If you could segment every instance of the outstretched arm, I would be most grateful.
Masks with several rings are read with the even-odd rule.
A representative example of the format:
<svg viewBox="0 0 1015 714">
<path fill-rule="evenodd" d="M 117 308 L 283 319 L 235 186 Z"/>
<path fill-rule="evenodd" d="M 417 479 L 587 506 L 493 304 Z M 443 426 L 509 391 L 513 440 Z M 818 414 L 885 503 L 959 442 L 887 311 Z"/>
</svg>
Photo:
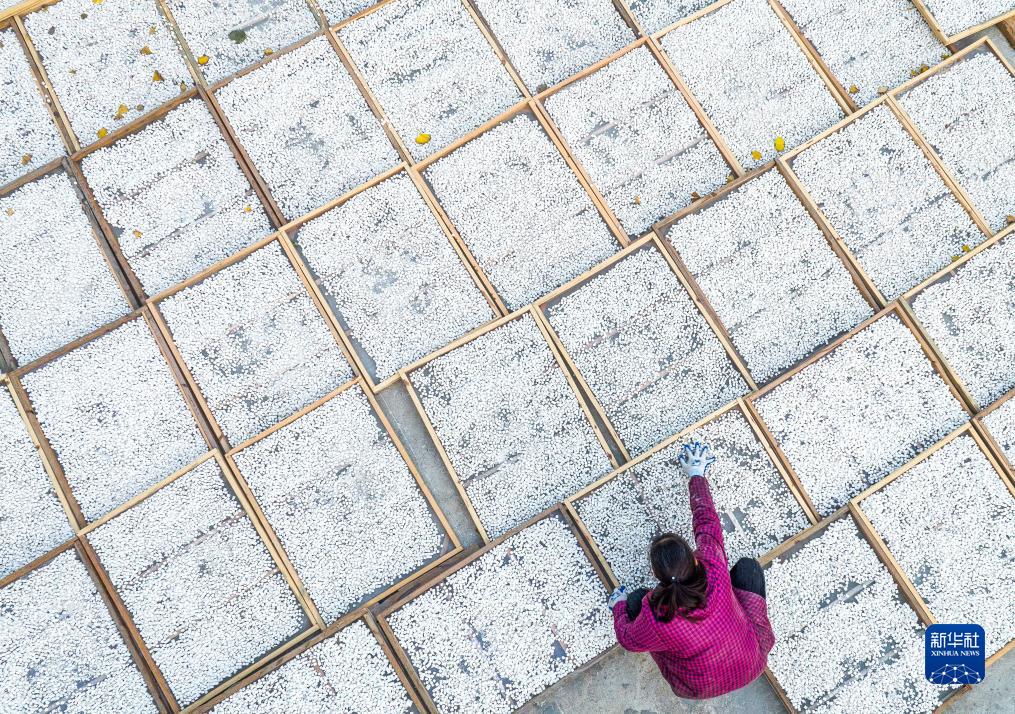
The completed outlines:
<svg viewBox="0 0 1015 714">
<path fill-rule="evenodd" d="M 618 643 L 626 650 L 634 652 L 648 652 L 666 649 L 655 630 L 653 618 L 648 607 L 642 607 L 641 611 L 633 621 L 628 618 L 626 602 L 622 601 L 613 605 L 614 628 Z"/>
<path fill-rule="evenodd" d="M 695 441 L 693 445 L 685 445 L 678 459 L 678 463 L 681 469 L 689 478 L 689 493 L 694 535 L 700 559 L 728 570 L 728 564 L 724 548 L 723 531 L 720 519 L 716 511 L 705 474 L 708 468 L 716 459 L 710 452 L 709 447 Z"/>
</svg>

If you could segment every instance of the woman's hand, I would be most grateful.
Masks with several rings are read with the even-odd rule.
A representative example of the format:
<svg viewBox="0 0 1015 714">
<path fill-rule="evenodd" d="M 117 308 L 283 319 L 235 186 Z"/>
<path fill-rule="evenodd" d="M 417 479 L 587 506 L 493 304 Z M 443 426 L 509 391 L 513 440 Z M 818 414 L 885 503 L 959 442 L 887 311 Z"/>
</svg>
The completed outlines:
<svg viewBox="0 0 1015 714">
<path fill-rule="evenodd" d="M 621 585 L 612 592 L 608 599 L 608 608 L 612 611 L 618 602 L 627 602 L 627 592 L 625 586 Z"/>
<path fill-rule="evenodd" d="M 697 441 L 690 445 L 684 445 L 680 455 L 677 460 L 679 468 L 688 478 L 704 476 L 709 466 L 715 461 L 715 457 L 711 453 L 708 445 L 704 445 Z"/>
</svg>

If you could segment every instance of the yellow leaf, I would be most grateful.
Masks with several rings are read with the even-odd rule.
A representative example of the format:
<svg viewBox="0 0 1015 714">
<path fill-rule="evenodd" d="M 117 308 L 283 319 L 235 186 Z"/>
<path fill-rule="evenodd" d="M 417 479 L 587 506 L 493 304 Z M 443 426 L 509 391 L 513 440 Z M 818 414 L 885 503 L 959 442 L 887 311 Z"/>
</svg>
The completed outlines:
<svg viewBox="0 0 1015 714">
<path fill-rule="evenodd" d="M 141 238 L 143 234 L 140 230 L 135 229 L 133 232 L 133 236 L 136 238 Z"/>
<path fill-rule="evenodd" d="M 701 197 L 699 193 L 695 191 L 691 193 L 692 202 L 700 199 Z"/>
<path fill-rule="evenodd" d="M 922 64 L 919 69 L 920 73 L 925 72 L 929 70 L 929 66 L 926 64 Z"/>
<path fill-rule="evenodd" d="M 420 145 L 425 145 L 431 141 L 431 135 L 427 133 L 421 133 L 416 137 L 415 142 Z"/>
<path fill-rule="evenodd" d="M 124 104 L 119 104 L 116 114 L 117 118 L 122 118 L 130 109 Z"/>
<path fill-rule="evenodd" d="M 251 213 L 252 211 L 252 207 L 249 205 L 248 205 L 244 207 L 244 212 L 247 213 Z"/>
<path fill-rule="evenodd" d="M 944 60 L 948 59 L 951 55 L 951 53 L 950 52 L 946 52 L 941 54 L 941 59 Z"/>
<path fill-rule="evenodd" d="M 140 104 L 139 104 L 135 106 L 136 111 L 141 112 L 144 110 L 144 105 Z"/>
<path fill-rule="evenodd" d="M 887 93 L 890 89 L 886 86 L 880 86 L 876 92 L 880 95 L 888 94 Z"/>
<path fill-rule="evenodd" d="M 785 141 L 783 137 L 780 136 L 775 138 L 774 143 L 774 148 L 778 151 L 782 152 L 785 148 Z"/>
<path fill-rule="evenodd" d="M 911 77 L 915 77 L 920 73 L 918 69 L 914 69 L 910 71 L 910 75 Z"/>
<path fill-rule="evenodd" d="M 149 34 L 152 35 L 156 35 L 158 30 L 157 26 L 151 26 L 149 29 Z"/>
<path fill-rule="evenodd" d="M 642 202 L 640 196 L 636 195 L 633 200 L 634 205 L 641 205 Z"/>
<path fill-rule="evenodd" d="M 157 71 L 156 70 L 153 74 L 152 81 L 155 82 L 160 82 L 164 81 L 164 79 L 162 75 Z"/>
<path fill-rule="evenodd" d="M 97 136 L 101 139 L 104 138 L 108 135 L 108 131 L 107 128 L 103 127 L 104 128 L 100 128 L 97 132 Z"/>
<path fill-rule="evenodd" d="M 962 244 L 961 248 L 963 252 L 969 252 L 971 251 L 971 247 L 966 244 Z"/>
<path fill-rule="evenodd" d="M 27 165 L 32 161 L 33 155 L 30 153 L 22 155 L 21 162 L 22 166 Z"/>
<path fill-rule="evenodd" d="M 203 66 L 208 64 L 210 60 L 210 57 L 206 55 L 202 55 L 198 57 L 197 61 L 199 65 Z"/>
<path fill-rule="evenodd" d="M 103 0 L 92 0 L 93 4 L 98 5 L 102 4 Z"/>
<path fill-rule="evenodd" d="M 141 48 L 140 53 L 142 55 L 152 55 L 153 53 L 149 46 L 147 45 L 146 45 Z"/>
<path fill-rule="evenodd" d="M 8 208 L 6 209 L 6 213 L 9 217 L 10 216 L 14 215 L 15 212 L 13 208 Z"/>
<path fill-rule="evenodd" d="M 1015 224 L 1015 215 L 1007 215 L 1006 218 L 1008 225 Z"/>
<path fill-rule="evenodd" d="M 732 184 L 735 179 L 734 174 L 729 174 L 726 180 L 726 184 Z"/>
<path fill-rule="evenodd" d="M 269 56 L 273 54 L 273 50 L 270 48 L 266 48 L 264 51 L 264 55 L 267 56 Z"/>
<path fill-rule="evenodd" d="M 762 156 L 761 152 L 757 151 L 758 150 L 753 150 L 751 153 L 752 158 L 757 161 L 757 160 L 761 160 Z"/>
<path fill-rule="evenodd" d="M 960 259 L 961 257 L 961 255 L 953 255 L 951 259 L 951 262 L 954 262 Z"/>
<path fill-rule="evenodd" d="M 849 87 L 849 90 L 848 90 L 850 94 L 856 94 L 859 92 L 859 88 L 854 84 Z"/>
</svg>

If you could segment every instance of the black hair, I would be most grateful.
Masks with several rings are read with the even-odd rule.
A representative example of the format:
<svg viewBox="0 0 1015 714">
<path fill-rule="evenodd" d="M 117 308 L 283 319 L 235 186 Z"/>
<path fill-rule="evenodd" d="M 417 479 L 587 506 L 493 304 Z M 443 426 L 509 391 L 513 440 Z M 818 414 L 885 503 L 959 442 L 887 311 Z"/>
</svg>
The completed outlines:
<svg viewBox="0 0 1015 714">
<path fill-rule="evenodd" d="M 657 620 L 666 623 L 671 621 L 678 614 L 690 618 L 693 611 L 703 607 L 706 603 L 707 587 L 707 579 L 704 567 L 696 560 L 693 550 L 684 538 L 674 533 L 663 533 L 653 540 L 650 547 L 650 560 L 653 572 L 660 582 L 653 590 L 649 598 L 651 609 Z"/>
</svg>

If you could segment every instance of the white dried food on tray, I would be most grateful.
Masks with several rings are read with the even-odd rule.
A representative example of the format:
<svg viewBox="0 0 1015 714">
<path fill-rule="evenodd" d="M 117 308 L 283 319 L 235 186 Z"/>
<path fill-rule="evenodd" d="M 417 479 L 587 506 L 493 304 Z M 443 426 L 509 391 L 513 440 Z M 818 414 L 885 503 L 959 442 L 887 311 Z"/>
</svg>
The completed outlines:
<svg viewBox="0 0 1015 714">
<path fill-rule="evenodd" d="M 860 293 L 849 272 L 781 174 L 773 169 L 746 183 L 710 205 L 679 220 L 664 235 L 674 247 L 723 324 L 754 378 L 759 382 L 770 380 L 872 315 L 873 310 Z"/>
<path fill-rule="evenodd" d="M 655 33 L 703 9 L 712 4 L 712 0 L 628 0 L 627 6 L 646 32 Z"/>
<path fill-rule="evenodd" d="M 54 451 L 86 520 L 95 520 L 200 457 L 208 448 L 171 370 L 143 318 L 137 318 L 23 376 L 22 383 L 29 396 L 42 429 Z"/>
<path fill-rule="evenodd" d="M 0 392 L 0 580 L 69 539 L 74 535 L 55 488 L 10 394 L 3 388 Z"/>
<path fill-rule="evenodd" d="M 367 9 L 375 4 L 375 0 L 316 0 L 316 4 L 324 14 L 327 20 L 333 25 L 349 18 L 354 15 Z"/>
<path fill-rule="evenodd" d="M 604 606 L 607 592 L 572 532 L 560 516 L 552 515 L 520 531 L 389 615 L 387 621 L 440 712 L 485 712 L 507 714 L 615 644 L 611 612 Z"/>
<path fill-rule="evenodd" d="M 993 231 L 999 231 L 1009 224 L 1009 216 L 1015 214 L 1015 116 L 1015 77 L 988 49 L 979 49 L 898 96 L 900 103 L 915 125 L 954 176 Z"/>
<path fill-rule="evenodd" d="M 158 307 L 184 360 L 228 441 L 234 446 L 299 411 L 353 378 L 353 372 L 327 324 L 279 244 L 273 242 L 216 273 L 160 302 Z"/>
<path fill-rule="evenodd" d="M 214 83 L 318 31 L 321 27 L 305 0 L 193 0 L 168 0 L 168 5 L 181 32 L 207 81 Z"/>
<path fill-rule="evenodd" d="M 25 25 L 59 101 L 80 144 L 85 147 L 161 106 L 189 88 L 193 82 L 171 28 L 154 0 L 61 0 L 25 16 Z"/>
<path fill-rule="evenodd" d="M 261 714 L 291 714 L 294 702 L 299 702 L 300 710 L 306 712 L 334 712 L 345 714 L 360 712 L 383 712 L 387 714 L 408 714 L 415 711 L 413 705 L 387 657 L 366 625 L 361 621 L 356 621 L 264 676 L 245 686 L 213 708 L 214 714 L 247 714 L 255 711 Z"/>
<path fill-rule="evenodd" d="M 62 140 L 47 108 L 47 102 L 37 82 L 19 39 L 14 29 L 0 30 L 0 187 L 60 157 L 64 151 Z"/>
<path fill-rule="evenodd" d="M 754 402 L 759 413 L 799 477 L 820 516 L 828 516 L 848 500 L 910 460 L 965 422 L 968 415 L 933 367 L 913 334 L 893 313 L 879 319 Z"/>
<path fill-rule="evenodd" d="M 911 302 L 915 314 L 940 353 L 973 398 L 982 406 L 990 404 L 1015 386 L 1015 238 L 1007 238 L 980 253 L 915 296 Z"/>
<path fill-rule="evenodd" d="M 924 0 L 924 5 L 948 38 L 975 26 L 987 23 L 1008 13 L 1015 10 L 1015 4 L 1010 0 Z"/>
<path fill-rule="evenodd" d="M 929 683 L 923 676 L 924 631 L 915 613 L 901 597 L 895 582 L 849 516 L 833 523 L 787 555 L 777 558 L 765 572 L 768 612 L 777 643 L 768 658 L 769 669 L 797 711 L 886 714 L 926 712 L 937 708 L 943 688 Z"/>
<path fill-rule="evenodd" d="M 93 194 L 124 255 L 148 296 L 169 288 L 264 237 L 272 228 L 257 196 L 232 153 L 212 115 L 202 101 L 195 98 L 174 109 L 157 122 L 85 157 L 80 165 Z"/>
<path fill-rule="evenodd" d="M 426 168 L 423 174 L 463 240 L 510 310 L 517 310 L 572 279 L 617 251 L 619 246 L 576 177 L 538 122 L 525 113 L 503 122 Z"/>
<path fill-rule="evenodd" d="M 786 0 L 782 4 L 804 36 L 814 47 L 842 89 L 850 94 L 856 103 L 861 106 L 876 99 L 880 90 L 901 85 L 922 68 L 935 65 L 949 52 L 935 37 L 930 27 L 912 5 L 894 0 Z"/>
<path fill-rule="evenodd" d="M 650 587 L 656 584 L 649 564 L 648 549 L 652 539 L 664 532 L 677 533 L 694 543 L 687 479 L 675 464 L 683 444 L 698 441 L 709 445 L 717 460 L 708 473 L 709 486 L 723 526 L 726 552 L 731 565 L 742 557 L 757 558 L 809 525 L 809 521 L 740 409 L 735 408 L 689 433 L 678 442 L 659 451 L 647 459 L 618 473 L 614 478 L 572 504 L 618 580 L 630 589 L 641 586 Z"/>
<path fill-rule="evenodd" d="M 295 220 L 396 165 L 399 159 L 381 126 L 327 38 L 319 37 L 230 82 L 216 91 L 215 95 L 239 141 L 264 179 L 286 219 Z"/>
<path fill-rule="evenodd" d="M 565 349 L 630 453 L 642 453 L 750 390 L 721 343 L 659 251 L 650 246 L 634 252 L 546 307 L 546 316 Z"/>
<path fill-rule="evenodd" d="M 444 346 L 496 316 L 435 217 L 407 175 L 402 173 L 366 190 L 336 208 L 305 224 L 294 235 L 294 242 L 322 292 L 355 345 L 375 381 L 385 381 L 402 368 Z"/>
<path fill-rule="evenodd" d="M 799 145 L 840 120 L 843 112 L 797 42 L 766 0 L 735 0 L 664 35 L 661 42 L 671 61 L 743 167 L 749 170 L 770 161 L 779 153 L 775 148 L 776 139 L 783 138 L 786 150 Z"/>
<path fill-rule="evenodd" d="M 791 169 L 884 298 L 891 301 L 950 263 L 952 259 L 986 239 L 918 146 L 887 105 L 881 105 L 791 159 Z"/>
<path fill-rule="evenodd" d="M 609 471 L 612 465 L 532 316 L 525 314 L 408 373 L 419 400 L 486 531 L 494 538 L 574 493 Z"/>
<path fill-rule="evenodd" d="M 505 68 L 460 0 L 395 0 L 339 29 L 339 38 L 362 73 L 366 82 L 413 158 L 419 161 L 445 147 L 522 99 L 521 95 Z"/>
<path fill-rule="evenodd" d="M 37 711 L 158 713 L 158 709 L 94 580 L 74 550 L 68 550 L 0 590 L 0 610 L 3 614 L 3 625 L 0 630 L 0 694 L 5 712 Z"/>
<path fill-rule="evenodd" d="M 632 236 L 644 233 L 656 222 L 690 203 L 694 194 L 704 196 L 722 185 L 731 174 L 730 168 L 682 95 L 646 47 L 641 47 L 616 60 L 597 72 L 569 86 L 545 100 L 545 106 L 570 148 L 625 229 Z"/>
<path fill-rule="evenodd" d="M 5 238 L 5 257 L 0 266 L 0 328 L 16 360 L 23 365 L 87 334 L 128 313 L 130 308 L 99 246 L 99 238 L 74 184 L 65 172 L 58 171 L 27 184 L 0 199 L 0 232 Z"/>
<path fill-rule="evenodd" d="M 984 417 L 982 421 L 997 444 L 1010 465 L 1015 466 L 1015 399 L 1008 399 L 1006 402 Z"/>
<path fill-rule="evenodd" d="M 634 40 L 634 33 L 626 24 L 611 0 L 476 0 L 475 5 L 504 49 L 509 60 L 531 93 L 535 93 L 559 82 L 615 52 Z"/>
<path fill-rule="evenodd" d="M 312 411 L 234 455 L 234 461 L 312 599 L 326 621 L 330 623 L 442 555 L 449 541 L 430 506 L 360 387 L 354 386 Z"/>
<path fill-rule="evenodd" d="M 210 458 L 156 493 L 90 532 L 87 537 L 158 667 L 178 702 L 185 707 L 242 669 L 253 664 L 309 626 L 299 603 L 234 495 L 230 491 L 215 460 Z"/>
<path fill-rule="evenodd" d="M 988 657 L 1015 638 L 1015 610 L 1010 606 L 1015 599 L 1015 497 L 971 436 L 963 434 L 860 503 L 862 510 L 938 621 L 948 623 L 974 622 L 984 627 L 986 635 L 985 651 Z M 956 479 L 961 478 L 961 488 L 956 488 Z"/>
</svg>

